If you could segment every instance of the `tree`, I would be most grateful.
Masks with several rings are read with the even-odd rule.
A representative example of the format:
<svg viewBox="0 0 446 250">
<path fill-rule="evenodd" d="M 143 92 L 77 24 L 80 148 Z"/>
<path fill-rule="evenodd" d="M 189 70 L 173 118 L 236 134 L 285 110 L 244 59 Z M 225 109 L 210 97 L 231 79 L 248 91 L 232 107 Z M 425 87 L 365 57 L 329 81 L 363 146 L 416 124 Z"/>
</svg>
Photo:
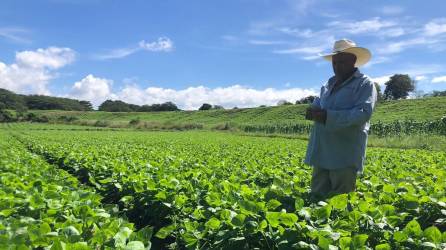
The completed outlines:
<svg viewBox="0 0 446 250">
<path fill-rule="evenodd" d="M 433 91 L 432 95 L 433 97 L 446 96 L 446 91 Z"/>
<path fill-rule="evenodd" d="M 7 109 L 16 110 L 16 118 L 22 118 L 22 117 L 27 109 L 36 110 L 64 110 L 87 111 L 91 111 L 94 109 L 90 101 L 80 101 L 75 99 L 38 95 L 20 95 L 8 90 L 0 88 L 0 109 Z M 99 111 L 118 112 L 141 112 L 164 111 L 176 111 L 180 109 L 172 102 L 166 102 L 161 104 L 145 105 L 141 106 L 124 102 L 119 100 L 114 101 L 112 100 L 107 100 L 99 106 Z M 3 116 L 7 118 L 7 115 Z"/>
<path fill-rule="evenodd" d="M 153 104 L 151 105 L 151 109 L 152 113 L 154 111 L 161 111 L 161 104 Z"/>
<path fill-rule="evenodd" d="M 28 109 L 39 110 L 72 110 L 81 111 L 85 110 L 85 106 L 84 106 L 77 100 L 73 99 L 56 97 L 40 95 L 24 95 L 23 98 L 25 102 Z"/>
<path fill-rule="evenodd" d="M 6 110 L 0 110 L 0 122 L 13 122 L 17 121 L 13 114 L 10 112 Z"/>
<path fill-rule="evenodd" d="M 296 104 L 309 104 L 313 103 L 313 102 L 316 97 L 317 96 L 313 96 L 311 95 L 300 99 L 296 101 Z"/>
<path fill-rule="evenodd" d="M 152 110 L 152 106 L 150 105 L 142 105 L 142 107 L 141 105 L 137 111 L 140 112 L 151 112 Z"/>
<path fill-rule="evenodd" d="M 79 103 L 83 108 L 84 106 L 84 110 L 87 111 L 91 111 L 93 110 L 93 106 L 92 106 L 91 102 L 87 101 L 79 101 Z"/>
<path fill-rule="evenodd" d="M 410 78 L 409 75 L 405 74 L 395 74 L 385 83 L 386 87 L 384 93 L 384 98 L 387 99 L 391 99 L 395 100 L 400 99 L 406 99 L 410 92 L 414 91 L 415 87 L 415 81 Z"/>
<path fill-rule="evenodd" d="M 220 105 L 214 105 L 212 109 L 224 109 L 224 107 Z"/>
<path fill-rule="evenodd" d="M 0 89 L 0 109 L 5 109 L 20 110 L 26 110 L 26 106 L 22 96 L 15 94 L 15 93 L 5 89 Z"/>
<path fill-rule="evenodd" d="M 118 100 L 115 101 L 111 100 L 106 100 L 100 105 L 98 109 L 99 111 L 116 112 L 131 112 L 132 110 L 128 104 L 122 101 Z"/>
<path fill-rule="evenodd" d="M 169 101 L 161 104 L 143 105 L 142 106 L 132 105 L 137 107 L 135 110 L 135 111 L 140 112 L 150 112 L 169 111 L 176 111 L 180 110 L 177 106 L 177 105 L 172 102 Z"/>
<path fill-rule="evenodd" d="M 280 100 L 279 102 L 278 100 L 277 106 L 288 105 L 292 105 L 292 103 L 285 100 Z"/>
<path fill-rule="evenodd" d="M 140 107 L 139 105 L 133 104 L 128 104 L 128 106 L 132 112 L 136 112 Z"/>
<path fill-rule="evenodd" d="M 177 106 L 177 105 L 172 102 L 166 102 L 159 105 L 161 106 L 161 110 L 159 111 L 175 111 L 179 110 Z"/>
<path fill-rule="evenodd" d="M 202 106 L 198 109 L 201 110 L 210 110 L 212 107 L 212 105 L 207 103 L 206 103 L 202 104 Z"/>
</svg>

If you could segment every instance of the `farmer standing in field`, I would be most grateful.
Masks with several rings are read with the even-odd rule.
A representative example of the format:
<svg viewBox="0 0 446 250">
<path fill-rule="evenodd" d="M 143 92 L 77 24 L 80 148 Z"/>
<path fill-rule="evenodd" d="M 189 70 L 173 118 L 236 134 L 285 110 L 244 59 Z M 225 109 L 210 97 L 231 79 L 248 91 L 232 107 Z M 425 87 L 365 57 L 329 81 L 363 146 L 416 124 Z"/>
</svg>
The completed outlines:
<svg viewBox="0 0 446 250">
<path fill-rule="evenodd" d="M 325 196 L 331 193 L 347 193 L 355 190 L 355 186 L 357 174 L 363 172 L 363 167 L 369 127 L 369 123 L 377 97 L 377 92 L 371 78 L 361 73 L 357 67 L 364 65 L 370 60 L 371 54 L 368 49 L 359 47 L 352 41 L 343 39 L 335 42 L 332 53 L 322 57 L 332 63 L 334 74 L 321 89 L 320 94 L 306 111 L 306 119 L 314 121 L 313 127 L 306 152 L 305 163 L 313 166 L 313 171 L 311 185 L 311 194 L 319 196 Z"/>
</svg>

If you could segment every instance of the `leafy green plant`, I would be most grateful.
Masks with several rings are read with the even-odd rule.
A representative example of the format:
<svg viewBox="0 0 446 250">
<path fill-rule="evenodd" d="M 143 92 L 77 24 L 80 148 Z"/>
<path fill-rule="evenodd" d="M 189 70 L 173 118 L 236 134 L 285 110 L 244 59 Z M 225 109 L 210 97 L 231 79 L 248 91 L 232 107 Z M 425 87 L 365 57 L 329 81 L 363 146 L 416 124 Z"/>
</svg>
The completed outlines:
<svg viewBox="0 0 446 250">
<path fill-rule="evenodd" d="M 103 197 L 102 203 L 117 205 L 129 221 L 152 237 L 151 246 L 155 249 L 378 249 L 418 249 L 431 247 L 441 249 L 445 247 L 446 209 L 446 153 L 421 150 L 404 150 L 373 148 L 368 149 L 365 170 L 358 180 L 356 191 L 349 194 L 336 195 L 320 201 L 312 200 L 309 194 L 311 168 L 303 164 L 306 142 L 279 138 L 244 137 L 224 133 L 192 132 L 80 131 L 21 131 L 15 134 L 31 152 L 75 176 L 83 183 L 90 186 Z M 121 238 L 127 238 L 126 244 L 135 241 L 124 225 L 113 233 L 113 242 L 124 242 Z M 77 240 L 76 231 L 68 228 L 61 232 Z M 85 208 L 77 208 L 77 215 L 87 216 L 90 210 Z M 47 227 L 34 229 L 45 231 Z"/>
<path fill-rule="evenodd" d="M 28 152 L 15 138 L 0 132 L 1 137 L 7 140 L 0 140 L 0 249 L 7 249 L 95 249 L 99 248 L 134 249 L 145 249 L 143 245 L 150 246 L 151 230 L 153 229 L 149 226 L 137 232 L 132 224 L 119 217 L 116 206 L 105 206 L 100 203 L 102 198 L 89 188 L 80 185 L 76 179 L 66 172 L 48 164 L 41 158 Z"/>
</svg>

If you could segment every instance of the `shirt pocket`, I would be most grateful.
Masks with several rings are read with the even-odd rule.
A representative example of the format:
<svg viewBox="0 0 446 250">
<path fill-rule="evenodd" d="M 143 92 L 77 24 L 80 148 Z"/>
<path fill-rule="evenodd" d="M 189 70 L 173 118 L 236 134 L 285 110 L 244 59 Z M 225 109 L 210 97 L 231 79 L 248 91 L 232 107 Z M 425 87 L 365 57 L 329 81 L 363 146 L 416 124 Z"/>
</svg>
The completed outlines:
<svg viewBox="0 0 446 250">
<path fill-rule="evenodd" d="M 354 107 L 356 100 L 355 88 L 353 86 L 349 86 L 347 85 L 338 90 L 335 94 L 335 101 L 334 103 L 335 109 L 341 110 L 346 109 L 350 109 Z"/>
</svg>

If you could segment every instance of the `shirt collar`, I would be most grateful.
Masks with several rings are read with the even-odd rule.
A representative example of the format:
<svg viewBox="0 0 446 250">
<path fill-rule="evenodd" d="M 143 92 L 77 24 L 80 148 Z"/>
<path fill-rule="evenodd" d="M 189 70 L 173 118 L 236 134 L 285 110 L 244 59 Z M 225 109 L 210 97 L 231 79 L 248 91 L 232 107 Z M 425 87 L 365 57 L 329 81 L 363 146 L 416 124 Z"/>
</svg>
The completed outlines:
<svg viewBox="0 0 446 250">
<path fill-rule="evenodd" d="M 345 80 L 341 85 L 341 86 L 350 81 L 351 79 L 361 77 L 362 75 L 362 74 L 358 68 L 357 67 L 355 71 L 352 75 L 352 76 Z M 337 77 L 333 76 L 329 79 L 328 84 L 330 86 L 331 86 L 335 83 L 336 79 L 336 78 Z"/>
<path fill-rule="evenodd" d="M 363 76 L 362 75 L 362 74 L 358 68 L 356 68 L 356 70 L 353 74 L 353 75 L 355 78 Z"/>
</svg>

